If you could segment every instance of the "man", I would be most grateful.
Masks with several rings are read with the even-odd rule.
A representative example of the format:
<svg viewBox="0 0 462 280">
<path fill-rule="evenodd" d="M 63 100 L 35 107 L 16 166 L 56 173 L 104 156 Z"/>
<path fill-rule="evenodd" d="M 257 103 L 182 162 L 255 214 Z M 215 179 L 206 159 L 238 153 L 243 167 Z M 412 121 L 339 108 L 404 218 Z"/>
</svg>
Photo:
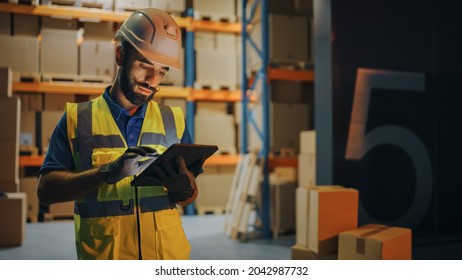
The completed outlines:
<svg viewBox="0 0 462 280">
<path fill-rule="evenodd" d="M 181 109 L 159 105 L 152 100 L 162 79 L 171 68 L 180 69 L 181 33 L 177 24 L 169 15 L 158 9 L 148 8 L 134 12 L 123 24 L 116 34 L 117 45 L 115 58 L 120 67 L 112 86 L 107 87 L 103 95 L 91 101 L 75 104 L 67 103 L 63 117 L 53 133 L 48 152 L 40 172 L 38 195 L 42 204 L 47 205 L 58 202 L 75 200 L 75 212 L 74 216 L 76 245 L 78 259 L 189 259 L 190 245 L 185 236 L 176 204 L 183 206 L 190 204 L 196 197 L 198 192 L 193 174 L 186 167 L 182 157 L 177 158 L 178 171 L 168 164 L 155 170 L 162 179 L 162 186 L 152 186 L 134 187 L 130 186 L 133 176 L 141 172 L 159 155 L 175 142 L 191 143 Z"/>
</svg>

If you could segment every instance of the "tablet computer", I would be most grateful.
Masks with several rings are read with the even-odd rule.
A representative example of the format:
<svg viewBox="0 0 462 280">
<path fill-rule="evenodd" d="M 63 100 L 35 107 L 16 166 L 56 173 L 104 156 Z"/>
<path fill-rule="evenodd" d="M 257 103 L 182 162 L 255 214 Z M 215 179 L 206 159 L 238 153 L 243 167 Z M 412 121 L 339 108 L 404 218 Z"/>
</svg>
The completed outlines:
<svg viewBox="0 0 462 280">
<path fill-rule="evenodd" d="M 192 144 L 179 144 L 173 144 L 141 173 L 135 177 L 131 184 L 133 186 L 150 186 L 161 185 L 161 181 L 154 169 L 155 166 L 161 166 L 165 164 L 170 164 L 175 170 L 179 170 L 175 160 L 177 156 L 181 155 L 185 161 L 187 168 L 196 176 L 201 172 L 203 163 L 218 150 L 218 146 L 214 145 Z"/>
</svg>

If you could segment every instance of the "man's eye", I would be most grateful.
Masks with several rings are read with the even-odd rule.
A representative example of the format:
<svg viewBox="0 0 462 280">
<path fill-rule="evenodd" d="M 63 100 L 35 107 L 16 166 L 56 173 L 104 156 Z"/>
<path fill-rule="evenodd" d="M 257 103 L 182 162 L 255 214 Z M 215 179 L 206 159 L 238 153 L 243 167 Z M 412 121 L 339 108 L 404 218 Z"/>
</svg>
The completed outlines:
<svg viewBox="0 0 462 280">
<path fill-rule="evenodd" d="M 142 63 L 140 63 L 140 68 L 144 70 L 151 70 L 152 67 L 146 64 Z"/>
</svg>

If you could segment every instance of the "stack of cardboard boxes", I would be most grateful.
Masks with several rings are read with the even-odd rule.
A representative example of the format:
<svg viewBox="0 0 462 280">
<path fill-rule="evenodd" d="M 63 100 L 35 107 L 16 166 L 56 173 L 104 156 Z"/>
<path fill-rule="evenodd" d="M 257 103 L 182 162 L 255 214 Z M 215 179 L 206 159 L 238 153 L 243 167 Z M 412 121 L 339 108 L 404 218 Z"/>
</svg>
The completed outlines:
<svg viewBox="0 0 462 280">
<path fill-rule="evenodd" d="M 303 131 L 301 135 L 301 152 L 299 156 L 299 186 L 296 191 L 296 243 L 292 248 L 292 259 L 407 259 L 411 259 L 411 229 L 387 226 L 378 224 L 369 224 L 358 228 L 358 218 L 359 194 L 356 189 L 339 186 L 316 186 L 316 136 L 314 131 Z"/>
<path fill-rule="evenodd" d="M 2 127 L 2 132 L 0 135 L 0 151 L 3 163 L 0 169 L 0 227 L 2 231 L 0 235 L 0 246 L 20 246 L 25 238 L 26 208 L 27 198 L 26 193 L 19 193 L 19 139 L 20 109 L 20 100 L 12 95 L 12 72 L 10 68 L 0 68 L 0 127 Z"/>
</svg>

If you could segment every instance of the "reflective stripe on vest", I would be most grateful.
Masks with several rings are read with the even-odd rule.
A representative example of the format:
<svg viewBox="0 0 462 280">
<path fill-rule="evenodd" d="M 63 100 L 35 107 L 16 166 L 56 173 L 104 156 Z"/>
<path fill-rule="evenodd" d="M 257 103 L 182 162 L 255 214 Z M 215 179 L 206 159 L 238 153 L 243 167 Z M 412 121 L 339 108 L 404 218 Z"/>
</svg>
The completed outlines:
<svg viewBox="0 0 462 280">
<path fill-rule="evenodd" d="M 87 170 L 94 167 L 93 159 L 95 151 L 104 150 L 111 151 L 118 157 L 124 152 L 127 146 L 104 98 L 101 96 L 91 101 L 75 104 L 68 104 L 66 108 L 68 119 L 68 134 L 76 168 L 80 170 Z M 88 195 L 84 199 L 76 201 L 75 213 L 82 218 L 128 215 L 132 215 L 135 195 L 130 183 L 133 177 L 124 179 L 115 185 L 105 185 L 98 190 Z M 160 106 L 154 102 L 149 102 L 139 139 L 139 144 L 155 148 L 159 153 L 163 153 L 168 146 L 181 141 L 178 136 L 184 134 L 184 118 L 182 112 L 166 106 Z M 169 199 L 165 189 L 161 186 L 139 187 L 139 207 L 141 212 L 149 212 L 173 208 L 177 205 Z M 114 191 L 119 199 L 108 197 L 98 192 L 104 187 L 113 191 L 110 196 L 114 196 Z M 178 127 L 182 122 L 183 126 Z"/>
</svg>

